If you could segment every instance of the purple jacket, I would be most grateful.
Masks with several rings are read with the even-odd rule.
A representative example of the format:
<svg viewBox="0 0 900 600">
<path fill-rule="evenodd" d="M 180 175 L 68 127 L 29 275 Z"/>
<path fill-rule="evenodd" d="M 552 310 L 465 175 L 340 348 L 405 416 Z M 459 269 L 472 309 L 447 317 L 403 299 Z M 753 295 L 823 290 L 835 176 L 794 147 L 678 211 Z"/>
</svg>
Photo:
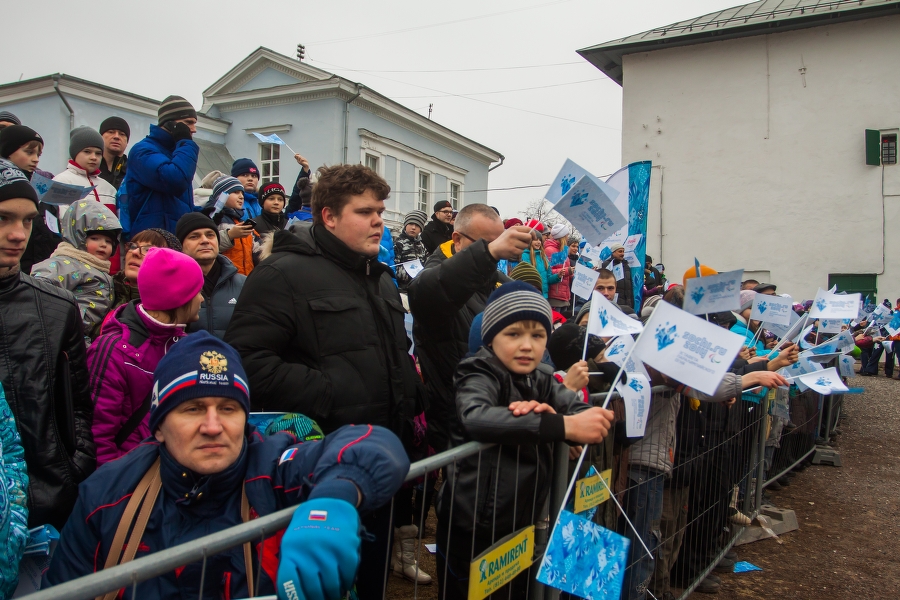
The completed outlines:
<svg viewBox="0 0 900 600">
<path fill-rule="evenodd" d="M 172 345 L 185 335 L 182 327 L 163 325 L 149 318 L 139 307 L 141 301 L 137 300 L 117 307 L 103 325 L 103 334 L 94 341 L 87 353 L 91 398 L 94 404 L 93 432 L 97 453 L 98 466 L 122 456 L 150 436 L 149 414 L 119 447 L 115 442 L 115 437 L 132 414 L 138 410 L 152 389 L 153 373 L 158 363 Z"/>
</svg>

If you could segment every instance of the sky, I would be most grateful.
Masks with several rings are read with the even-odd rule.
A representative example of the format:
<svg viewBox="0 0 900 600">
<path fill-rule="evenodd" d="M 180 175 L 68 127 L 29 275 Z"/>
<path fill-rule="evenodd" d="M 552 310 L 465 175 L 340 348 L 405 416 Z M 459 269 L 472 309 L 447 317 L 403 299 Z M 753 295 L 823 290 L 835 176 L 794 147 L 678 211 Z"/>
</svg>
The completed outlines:
<svg viewBox="0 0 900 600">
<path fill-rule="evenodd" d="M 199 108 L 204 90 L 260 45 L 293 57 L 298 43 L 306 45 L 307 63 L 363 84 L 426 116 L 431 103 L 433 120 L 505 155 L 504 164 L 490 173 L 488 201 L 506 217 L 515 216 L 532 200 L 539 199 L 567 157 L 597 175 L 607 175 L 621 167 L 621 88 L 577 54 L 576 50 L 739 4 L 734 0 L 517 0 L 435 2 L 384 0 L 378 2 L 258 0 L 254 2 L 191 0 L 142 2 L 95 0 L 83 6 L 59 0 L 31 0 L 29 26 L 5 28 L 3 39 L 12 59 L 0 62 L 0 83 L 64 73 L 160 100 L 170 94 L 182 95 Z"/>
</svg>

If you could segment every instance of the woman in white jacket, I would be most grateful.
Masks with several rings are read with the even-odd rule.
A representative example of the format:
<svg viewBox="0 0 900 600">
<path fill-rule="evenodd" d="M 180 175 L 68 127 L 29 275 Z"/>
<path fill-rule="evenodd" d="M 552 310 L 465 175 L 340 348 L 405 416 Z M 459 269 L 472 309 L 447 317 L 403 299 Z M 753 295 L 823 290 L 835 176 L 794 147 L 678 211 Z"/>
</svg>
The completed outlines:
<svg viewBox="0 0 900 600">
<path fill-rule="evenodd" d="M 84 126 L 71 131 L 69 148 L 70 160 L 66 170 L 54 177 L 54 181 L 85 187 L 94 187 L 86 198 L 95 200 L 106 206 L 114 215 L 118 216 L 116 204 L 116 198 L 117 190 L 108 182 L 100 178 L 100 164 L 103 159 L 103 139 L 99 132 L 88 127 Z M 110 257 L 110 275 L 117 273 L 120 267 L 120 258 L 118 248 L 114 255 Z M 65 218 L 63 213 L 60 218 Z"/>
</svg>

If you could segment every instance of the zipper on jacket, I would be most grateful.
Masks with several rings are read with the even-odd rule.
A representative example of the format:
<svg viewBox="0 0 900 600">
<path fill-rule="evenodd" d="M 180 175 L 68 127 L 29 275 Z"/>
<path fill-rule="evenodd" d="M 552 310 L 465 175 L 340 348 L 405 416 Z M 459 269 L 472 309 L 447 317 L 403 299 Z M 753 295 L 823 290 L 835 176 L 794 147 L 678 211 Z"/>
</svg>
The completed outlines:
<svg viewBox="0 0 900 600">
<path fill-rule="evenodd" d="M 366 261 L 366 275 L 369 276 L 370 274 L 371 259 Z"/>
</svg>

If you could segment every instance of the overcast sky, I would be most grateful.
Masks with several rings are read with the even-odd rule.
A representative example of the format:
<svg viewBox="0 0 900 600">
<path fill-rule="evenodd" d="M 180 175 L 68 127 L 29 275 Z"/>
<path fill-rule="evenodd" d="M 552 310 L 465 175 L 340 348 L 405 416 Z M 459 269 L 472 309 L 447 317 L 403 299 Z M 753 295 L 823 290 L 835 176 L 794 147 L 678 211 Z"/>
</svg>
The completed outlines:
<svg viewBox="0 0 900 600">
<path fill-rule="evenodd" d="M 297 43 L 305 43 L 308 63 L 359 82 L 425 115 L 433 102 L 432 119 L 505 155 L 505 164 L 490 174 L 490 189 L 549 183 L 567 156 L 599 176 L 613 172 L 621 166 L 621 88 L 576 54 L 575 50 L 739 4 L 733 0 L 460 0 L 449 2 L 402 0 L 317 2 L 274 0 L 156 0 L 149 2 L 95 0 L 84 4 L 60 1 L 31 0 L 12 17 L 22 25 L 3 28 L 7 59 L 0 64 L 0 83 L 61 72 L 157 99 L 173 94 L 183 95 L 200 108 L 203 90 L 261 45 L 293 57 Z M 543 188 L 489 192 L 489 202 L 511 217 L 531 199 L 542 197 Z"/>
</svg>

